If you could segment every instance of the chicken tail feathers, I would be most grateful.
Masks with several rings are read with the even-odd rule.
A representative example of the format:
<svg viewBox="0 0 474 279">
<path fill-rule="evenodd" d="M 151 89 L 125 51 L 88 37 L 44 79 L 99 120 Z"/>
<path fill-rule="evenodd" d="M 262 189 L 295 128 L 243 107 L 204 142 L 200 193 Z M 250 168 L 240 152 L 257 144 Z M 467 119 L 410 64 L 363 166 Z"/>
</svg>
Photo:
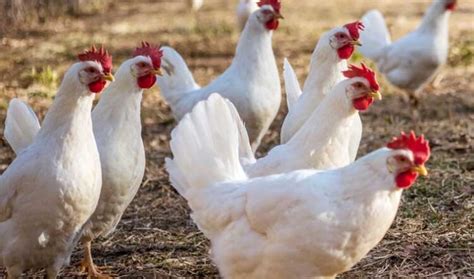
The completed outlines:
<svg viewBox="0 0 474 279">
<path fill-rule="evenodd" d="M 166 165 L 173 187 L 184 197 L 188 199 L 188 191 L 206 188 L 215 183 L 227 181 L 242 180 L 247 178 L 240 162 L 240 154 L 242 150 L 238 147 L 242 139 L 239 124 L 240 120 L 232 104 L 217 94 L 212 94 L 207 101 L 203 101 L 197 104 L 190 113 L 186 114 L 172 133 L 170 144 L 174 159 L 167 158 Z M 247 142 L 249 150 L 251 145 Z"/>
<path fill-rule="evenodd" d="M 177 103 L 185 94 L 200 88 L 196 83 L 193 76 L 184 60 L 178 52 L 172 48 L 168 47 L 162 47 L 163 54 L 161 67 L 164 71 L 162 76 L 157 76 L 157 83 L 166 101 L 171 105 Z"/>
<path fill-rule="evenodd" d="M 383 15 L 377 10 L 372 10 L 363 15 L 362 21 L 365 27 L 364 31 L 361 32 L 361 40 L 362 46 L 358 49 L 363 55 L 376 62 L 379 57 L 381 50 L 388 45 L 391 44 L 391 37 L 384 19 Z"/>
<path fill-rule="evenodd" d="M 293 68 L 287 59 L 285 57 L 284 62 L 284 74 L 285 88 L 287 101 L 288 111 L 292 110 L 293 107 L 302 93 L 298 80 Z"/>
<path fill-rule="evenodd" d="M 21 100 L 15 98 L 10 101 L 7 112 L 7 116 L 5 122 L 5 127 L 4 136 L 16 154 L 18 154 L 29 146 L 33 142 L 34 138 L 40 129 L 40 126 L 38 118 L 29 106 Z"/>
</svg>

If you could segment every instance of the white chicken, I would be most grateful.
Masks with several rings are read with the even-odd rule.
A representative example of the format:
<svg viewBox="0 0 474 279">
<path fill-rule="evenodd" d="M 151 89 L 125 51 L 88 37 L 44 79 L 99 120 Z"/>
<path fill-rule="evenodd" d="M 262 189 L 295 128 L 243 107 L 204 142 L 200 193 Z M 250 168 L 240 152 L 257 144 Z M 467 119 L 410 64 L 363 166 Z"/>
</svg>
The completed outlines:
<svg viewBox="0 0 474 279">
<path fill-rule="evenodd" d="M 239 161 L 239 154 L 234 147 L 240 142 L 238 125 L 229 126 L 216 137 L 209 132 L 212 124 L 205 122 L 201 117 L 206 111 L 206 101 L 197 105 L 190 114 L 184 117 L 172 133 L 171 148 L 175 159 L 167 159 L 166 166 L 175 189 L 187 200 L 192 212 L 192 218 L 202 232 L 212 241 L 212 257 L 224 278 L 299 278 L 322 277 L 333 278 L 338 274 L 348 270 L 367 254 L 381 240 L 393 221 L 397 211 L 403 189 L 409 188 L 419 175 L 427 175 L 424 163 L 429 159 L 430 149 L 423 137 L 417 138 L 412 134 L 395 139 L 384 148 L 378 150 L 343 168 L 327 171 L 303 170 L 256 178 L 248 178 Z M 232 123 L 233 113 L 229 110 L 223 109 L 214 113 L 225 123 Z"/>
<path fill-rule="evenodd" d="M 281 132 L 281 143 L 287 143 L 295 133 L 299 130 L 328 93 L 332 90 L 335 84 L 344 79 L 342 73 L 347 67 L 346 60 L 350 58 L 355 49 L 355 45 L 360 45 L 358 41 L 359 37 L 359 31 L 363 29 L 363 25 L 359 22 L 353 22 L 340 27 L 335 28 L 323 34 L 318 42 L 312 55 L 309 72 L 302 91 L 301 90 L 294 71 L 289 62 L 285 59 L 284 68 L 284 77 L 287 97 L 288 113 L 284 121 Z M 360 119 L 354 123 L 355 129 L 361 129 L 361 124 Z"/>
<path fill-rule="evenodd" d="M 279 75 L 272 47 L 272 32 L 278 28 L 280 16 L 280 0 L 262 0 L 257 4 L 261 7 L 249 17 L 249 21 L 241 35 L 237 48 L 235 57 L 230 67 L 219 77 L 207 86 L 200 88 L 195 82 L 193 77 L 181 56 L 174 49 L 167 47 L 163 47 L 164 56 L 162 68 L 165 70 L 162 77 L 158 77 L 157 82 L 165 99 L 170 106 L 175 116 L 179 120 L 194 107 L 197 102 L 207 99 L 211 93 L 218 93 L 232 101 L 246 124 L 253 150 L 259 146 L 261 140 L 278 112 L 281 100 L 281 92 Z"/>
<path fill-rule="evenodd" d="M 240 30 L 244 29 L 248 19 L 251 14 L 258 10 L 258 6 L 257 4 L 258 0 L 240 0 L 236 10 L 237 20 Z"/>
<path fill-rule="evenodd" d="M 25 269 L 46 268 L 48 278 L 55 278 L 63 265 L 67 264 L 75 242 L 83 226 L 95 210 L 100 195 L 102 180 L 99 154 L 93 133 L 91 111 L 94 94 L 101 91 L 109 78 L 112 65 L 111 57 L 102 49 L 98 50 L 94 49 L 79 55 L 79 62 L 71 66 L 65 75 L 55 99 L 45 118 L 43 125 L 31 144 L 20 152 L 17 157 L 0 177 L 0 265 L 6 266 L 9 278 L 19 278 Z"/>
<path fill-rule="evenodd" d="M 379 92 L 379 86 L 375 77 L 375 73 L 363 65 L 360 69 L 352 64 L 348 70 L 343 72 L 348 79 L 339 82 L 323 100 L 305 123 L 289 141 L 273 148 L 265 157 L 258 159 L 255 163 L 243 165 L 249 178 L 287 172 L 295 170 L 311 168 L 323 170 L 346 166 L 355 160 L 362 134 L 362 126 L 358 112 L 367 110 L 374 100 L 383 98 Z M 354 129 L 354 123 L 360 123 L 355 127 L 359 129 Z"/>
<path fill-rule="evenodd" d="M 100 276 L 93 263 L 92 259 L 90 242 L 99 236 L 106 237 L 114 231 L 124 212 L 135 196 L 142 181 L 145 170 L 145 152 L 141 134 L 142 130 L 141 119 L 141 103 L 143 90 L 151 88 L 155 84 L 156 76 L 160 69 L 162 54 L 158 47 L 154 47 L 147 43 L 142 43 L 141 47 L 136 49 L 132 58 L 125 61 L 118 69 L 116 75 L 117 79 L 105 91 L 99 102 L 92 112 L 92 119 L 94 126 L 94 132 L 100 156 L 102 168 L 103 184 L 100 199 L 96 210 L 85 226 L 83 236 L 85 255 L 83 265 L 92 277 Z"/>
<path fill-rule="evenodd" d="M 87 270 L 91 277 L 100 277 L 101 275 L 93 263 L 91 251 L 91 241 L 100 236 L 106 237 L 114 231 L 124 212 L 136 194 L 144 176 L 145 166 L 145 153 L 141 133 L 140 107 L 143 90 L 153 87 L 160 69 L 162 52 L 158 48 L 144 42 L 134 53 L 134 57 L 125 61 L 118 69 L 116 73 L 116 79 L 104 92 L 98 104 L 92 112 L 93 129 L 101 160 L 102 174 L 102 189 L 96 210 L 84 227 L 82 239 L 84 246 L 84 259 L 82 263 L 83 270 Z M 34 134 L 24 123 L 38 123 L 36 116 L 32 113 L 27 105 L 20 103 L 23 108 L 22 114 L 7 119 L 6 127 L 11 129 L 16 128 L 14 132 L 8 133 L 6 137 L 11 146 L 17 146 L 14 150 L 18 153 L 31 142 L 32 137 L 28 140 L 28 134 Z M 8 111 L 19 110 L 19 106 L 11 106 Z M 23 139 L 17 145 L 18 138 Z"/>
<path fill-rule="evenodd" d="M 361 41 L 362 45 L 360 51 L 363 55 L 373 60 L 376 64 L 380 72 L 394 85 L 407 91 L 411 97 L 416 99 L 419 90 L 435 76 L 441 66 L 445 64 L 447 60 L 449 43 L 448 42 L 448 21 L 451 13 L 454 9 L 456 4 L 456 0 L 434 0 L 433 3 L 426 13 L 421 23 L 417 29 L 396 41 L 392 43 L 385 21 L 381 13 L 377 10 L 370 11 L 363 16 L 362 21 L 365 26 L 365 31 L 361 33 Z"/>
</svg>

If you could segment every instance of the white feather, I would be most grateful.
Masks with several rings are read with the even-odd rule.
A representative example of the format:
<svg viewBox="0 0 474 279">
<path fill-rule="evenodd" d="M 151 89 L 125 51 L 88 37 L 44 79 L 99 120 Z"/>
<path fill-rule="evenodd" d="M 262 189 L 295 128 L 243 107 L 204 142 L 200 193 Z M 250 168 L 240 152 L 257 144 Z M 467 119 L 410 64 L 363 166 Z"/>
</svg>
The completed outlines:
<svg viewBox="0 0 474 279">
<path fill-rule="evenodd" d="M 287 102 L 288 109 L 289 111 L 293 109 L 294 104 L 295 104 L 302 93 L 296 74 L 293 69 L 286 57 L 284 60 L 284 72 L 283 70 L 284 75 L 285 87 Z"/>
<path fill-rule="evenodd" d="M 192 111 L 184 117 L 173 131 L 170 144 L 174 159 L 167 159 L 166 166 L 174 186 L 180 194 L 186 197 L 189 190 L 204 188 L 214 183 L 230 180 L 239 180 L 247 178 L 240 163 L 239 145 L 241 141 L 241 135 L 239 131 L 239 125 L 235 118 L 235 114 L 229 109 L 233 106 L 216 94 L 212 94 L 208 100 L 197 104 Z"/>
<path fill-rule="evenodd" d="M 359 47 L 359 51 L 365 56 L 373 60 L 377 61 L 378 57 L 383 49 L 387 46 L 391 44 L 390 34 L 386 25 L 385 20 L 382 14 L 377 10 L 371 10 L 365 14 L 361 20 L 365 27 L 360 36 L 362 37 L 360 39 L 362 46 Z"/>
<path fill-rule="evenodd" d="M 160 88 L 161 93 L 167 101 L 173 104 L 179 101 L 187 92 L 200 89 L 200 86 L 195 81 L 192 74 L 181 55 L 171 47 L 162 47 L 163 54 L 162 61 L 162 67 L 164 70 L 163 76 L 157 76 L 157 84 Z"/>
<path fill-rule="evenodd" d="M 17 154 L 18 154 L 31 144 L 34 138 L 40 129 L 40 125 L 38 119 L 35 114 L 27 104 L 18 99 L 15 98 L 10 101 L 7 112 L 7 116 L 5 122 L 5 128 L 4 135 L 7 141 L 15 152 Z"/>
</svg>

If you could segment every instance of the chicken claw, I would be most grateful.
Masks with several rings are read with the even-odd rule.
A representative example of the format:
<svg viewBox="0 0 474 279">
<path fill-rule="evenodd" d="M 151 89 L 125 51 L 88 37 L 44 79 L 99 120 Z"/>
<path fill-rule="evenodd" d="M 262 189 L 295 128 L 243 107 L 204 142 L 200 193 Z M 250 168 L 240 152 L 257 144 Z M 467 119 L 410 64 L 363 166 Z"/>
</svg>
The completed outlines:
<svg viewBox="0 0 474 279">
<path fill-rule="evenodd" d="M 93 262 L 93 260 L 91 252 L 91 243 L 92 242 L 88 241 L 84 243 L 84 259 L 81 261 L 80 266 L 80 271 L 85 273 L 86 271 L 88 274 L 87 278 L 102 279 L 110 279 L 114 277 L 100 273 L 99 269 Z"/>
</svg>

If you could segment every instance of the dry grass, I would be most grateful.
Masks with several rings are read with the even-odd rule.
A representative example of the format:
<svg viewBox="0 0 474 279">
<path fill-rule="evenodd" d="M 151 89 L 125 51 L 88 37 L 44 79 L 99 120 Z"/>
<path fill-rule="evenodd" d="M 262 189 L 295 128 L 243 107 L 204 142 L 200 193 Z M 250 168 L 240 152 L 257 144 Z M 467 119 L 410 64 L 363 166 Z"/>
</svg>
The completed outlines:
<svg viewBox="0 0 474 279">
<path fill-rule="evenodd" d="M 405 193 L 400 210 L 395 222 L 385 238 L 362 262 L 341 277 L 347 278 L 390 277 L 474 277 L 472 253 L 474 162 L 473 154 L 474 134 L 474 71 L 473 63 L 474 43 L 473 20 L 474 2 L 460 1 L 460 7 L 451 18 L 451 54 L 444 81 L 437 90 L 427 89 L 422 99 L 418 120 L 413 121 L 412 113 L 394 88 L 384 84 L 385 98 L 363 115 L 364 133 L 359 154 L 364 154 L 383 145 L 388 138 L 402 130 L 415 129 L 431 139 L 433 154 L 429 163 L 430 177 L 419 181 L 415 187 Z M 104 43 L 114 55 L 117 64 L 126 59 L 138 41 L 147 40 L 173 46 L 183 54 L 199 82 L 206 83 L 224 70 L 230 63 L 238 36 L 233 16 L 234 0 L 208 0 L 203 10 L 197 15 L 186 13 L 183 1 L 141 1 L 122 0 L 115 3 L 106 14 L 76 18 L 64 18 L 6 35 L 0 41 L 0 114 L 3 121 L 8 100 L 16 96 L 27 100 L 42 117 L 52 100 L 51 75 L 62 74 L 74 58 L 74 54 L 93 43 Z M 145 92 L 142 115 L 147 154 L 147 170 L 141 190 L 125 214 L 116 232 L 108 239 L 96 242 L 92 249 L 98 264 L 107 266 L 108 270 L 122 276 L 162 277 L 167 276 L 206 277 L 217 276 L 217 271 L 208 258 L 209 244 L 188 217 L 189 210 L 184 201 L 171 189 L 163 164 L 164 158 L 170 155 L 168 144 L 170 131 L 175 125 L 168 108 L 159 97 L 159 91 Z M 338 24 L 342 24 L 360 17 L 368 8 L 379 7 L 386 15 L 391 30 L 395 38 L 412 29 L 418 21 L 429 1 L 411 1 L 402 5 L 400 1 L 340 0 L 335 1 L 283 0 L 285 20 L 274 36 L 274 48 L 280 67 L 285 56 L 290 58 L 301 80 L 305 77 L 310 54 L 321 32 Z M 277 142 L 279 128 L 286 109 L 282 106 L 282 111 L 268 134 L 260 151 L 262 155 Z M 6 142 L 1 140 L 0 168 L 5 169 L 14 157 Z M 33 69 L 48 69 L 48 65 L 53 71 L 36 78 L 31 74 Z M 64 269 L 63 276 L 79 275 L 74 267 Z M 81 254 L 76 250 L 72 262 L 76 264 Z"/>
</svg>

